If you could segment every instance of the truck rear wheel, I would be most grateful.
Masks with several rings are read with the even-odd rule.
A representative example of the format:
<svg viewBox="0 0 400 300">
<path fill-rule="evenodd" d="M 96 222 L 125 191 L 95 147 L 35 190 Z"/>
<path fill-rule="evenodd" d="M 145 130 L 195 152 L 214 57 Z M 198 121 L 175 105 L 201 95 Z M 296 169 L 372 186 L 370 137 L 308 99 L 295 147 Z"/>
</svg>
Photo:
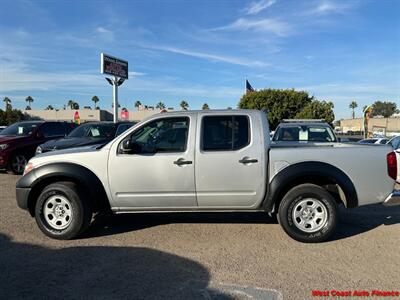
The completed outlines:
<svg viewBox="0 0 400 300">
<path fill-rule="evenodd" d="M 85 199 L 83 194 L 74 183 L 68 182 L 59 182 L 51 184 L 44 189 L 37 200 L 35 208 L 35 218 L 38 225 L 43 233 L 52 238 L 65 240 L 74 238 L 87 229 L 90 223 L 92 217 L 92 213 L 90 207 Z"/>
<path fill-rule="evenodd" d="M 280 224 L 286 233 L 297 241 L 308 243 L 321 242 L 328 240 L 334 232 L 337 224 L 338 214 L 338 208 L 335 200 L 326 190 L 319 186 L 312 184 L 302 184 L 291 189 L 284 197 L 279 207 L 278 218 Z"/>
</svg>

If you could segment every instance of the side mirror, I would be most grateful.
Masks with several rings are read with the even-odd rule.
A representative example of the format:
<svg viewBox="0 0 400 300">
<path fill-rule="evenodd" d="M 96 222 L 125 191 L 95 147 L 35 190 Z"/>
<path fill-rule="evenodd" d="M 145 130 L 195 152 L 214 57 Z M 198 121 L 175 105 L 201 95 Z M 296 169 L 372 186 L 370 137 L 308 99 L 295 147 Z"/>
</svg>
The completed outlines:
<svg viewBox="0 0 400 300">
<path fill-rule="evenodd" d="M 142 152 L 142 148 L 138 143 L 132 142 L 129 138 L 128 140 L 124 140 L 122 144 L 122 153 L 129 154 L 137 154 Z"/>
</svg>

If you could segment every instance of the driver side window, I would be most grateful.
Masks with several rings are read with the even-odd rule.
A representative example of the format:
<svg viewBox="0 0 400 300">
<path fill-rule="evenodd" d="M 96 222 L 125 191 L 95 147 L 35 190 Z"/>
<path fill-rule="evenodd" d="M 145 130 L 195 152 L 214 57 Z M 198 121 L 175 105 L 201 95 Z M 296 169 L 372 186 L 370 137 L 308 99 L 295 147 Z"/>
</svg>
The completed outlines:
<svg viewBox="0 0 400 300">
<path fill-rule="evenodd" d="M 140 150 L 140 153 L 176 152 L 184 152 L 186 149 L 189 125 L 189 118 L 185 117 L 178 117 L 174 118 L 165 118 L 156 120 L 149 123 L 135 131 L 129 138 L 131 143 L 136 144 Z"/>
</svg>

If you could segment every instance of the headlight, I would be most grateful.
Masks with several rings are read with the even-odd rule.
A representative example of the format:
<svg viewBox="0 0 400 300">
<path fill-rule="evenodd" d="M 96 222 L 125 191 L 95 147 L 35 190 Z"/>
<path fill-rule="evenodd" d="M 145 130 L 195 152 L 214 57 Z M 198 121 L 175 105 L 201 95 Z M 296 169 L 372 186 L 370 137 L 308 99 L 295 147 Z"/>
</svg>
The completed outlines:
<svg viewBox="0 0 400 300">
<path fill-rule="evenodd" d="M 25 175 L 31 171 L 33 170 L 33 165 L 32 163 L 28 163 L 25 167 L 23 174 L 24 175 Z"/>
<path fill-rule="evenodd" d="M 7 144 L 0 144 L 0 150 L 4 150 L 10 145 Z"/>
<path fill-rule="evenodd" d="M 36 149 L 35 155 L 36 154 L 41 154 L 42 153 L 42 149 L 39 145 Z"/>
</svg>

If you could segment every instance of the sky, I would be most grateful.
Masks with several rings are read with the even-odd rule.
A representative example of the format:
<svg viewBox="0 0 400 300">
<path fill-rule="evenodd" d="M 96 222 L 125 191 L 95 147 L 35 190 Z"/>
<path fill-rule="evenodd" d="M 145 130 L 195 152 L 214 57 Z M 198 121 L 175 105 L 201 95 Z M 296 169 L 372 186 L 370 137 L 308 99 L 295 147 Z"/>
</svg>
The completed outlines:
<svg viewBox="0 0 400 300">
<path fill-rule="evenodd" d="M 50 105 L 61 109 L 71 98 L 82 106 L 93 105 L 91 99 L 94 94 L 100 98 L 99 107 L 111 110 L 112 88 L 100 72 L 100 53 L 104 52 L 129 61 L 129 78 L 119 89 L 120 106 L 133 110 L 135 101 L 154 107 L 161 100 L 168 107 L 178 108 L 181 101 L 186 99 L 191 109 L 200 109 L 203 103 L 208 103 L 211 108 L 235 108 L 244 92 L 246 77 L 255 89 L 270 88 L 306 90 L 317 99 L 334 102 L 336 119 L 351 117 L 349 103 L 354 100 L 358 103 L 357 116 L 361 116 L 362 107 L 377 100 L 394 101 L 400 108 L 400 0 L 348 0 L 344 1 L 316 0 L 297 1 L 293 0 L 222 0 L 106 1 L 83 0 L 78 1 L 0 0 L 0 98 L 10 97 L 15 108 L 26 108 L 25 98 L 29 95 L 34 98 L 33 109 L 42 109 Z"/>
</svg>

